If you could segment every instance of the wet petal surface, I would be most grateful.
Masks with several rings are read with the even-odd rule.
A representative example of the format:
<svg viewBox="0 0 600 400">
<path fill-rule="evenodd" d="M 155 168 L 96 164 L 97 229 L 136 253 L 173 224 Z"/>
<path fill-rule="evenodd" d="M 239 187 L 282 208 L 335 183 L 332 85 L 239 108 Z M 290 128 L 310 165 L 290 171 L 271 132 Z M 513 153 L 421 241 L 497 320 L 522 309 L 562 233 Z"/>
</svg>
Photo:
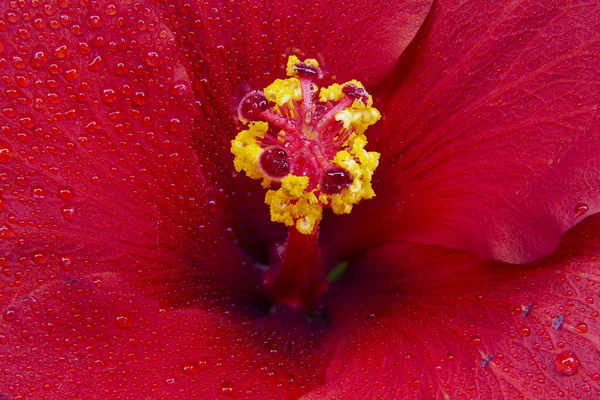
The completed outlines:
<svg viewBox="0 0 600 400">
<path fill-rule="evenodd" d="M 599 261 L 600 217 L 591 217 L 569 233 L 558 252 L 550 258 L 528 266 L 482 262 L 469 255 L 434 247 L 405 244 L 385 246 L 358 261 L 350 267 L 353 272 L 345 278 L 347 286 L 331 306 L 334 324 L 328 337 L 338 350 L 328 370 L 326 385 L 302 399 L 364 398 L 375 399 L 407 398 L 496 399 L 525 399 L 558 398 L 592 399 L 600 389 L 599 347 L 600 321 Z"/>
<path fill-rule="evenodd" d="M 507 2 L 490 7 L 482 2 L 437 2 L 422 32 L 407 52 L 396 80 L 399 84 L 383 109 L 384 129 L 371 140 L 372 148 L 382 153 L 382 164 L 376 177 L 378 200 L 365 205 L 365 221 L 352 220 L 359 226 L 372 226 L 368 233 L 386 233 L 366 236 L 394 240 L 433 244 L 469 251 L 482 257 L 511 262 L 527 262 L 547 255 L 556 248 L 564 232 L 585 217 L 598 211 L 600 187 L 596 178 L 600 170 L 599 145 L 597 140 L 600 43 L 596 20 L 600 17 L 600 10 L 596 4 L 584 2 Z"/>
</svg>

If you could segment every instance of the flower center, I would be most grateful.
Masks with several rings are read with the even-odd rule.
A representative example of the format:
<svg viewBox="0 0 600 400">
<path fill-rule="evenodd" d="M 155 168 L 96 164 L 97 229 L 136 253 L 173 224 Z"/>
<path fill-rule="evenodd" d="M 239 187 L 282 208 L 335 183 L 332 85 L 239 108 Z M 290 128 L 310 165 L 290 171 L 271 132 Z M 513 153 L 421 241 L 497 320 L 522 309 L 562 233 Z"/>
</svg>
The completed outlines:
<svg viewBox="0 0 600 400">
<path fill-rule="evenodd" d="M 287 70 L 288 79 L 278 79 L 261 91 L 253 91 L 243 98 L 239 107 L 239 119 L 248 126 L 232 142 L 231 151 L 235 155 L 234 166 L 238 172 L 243 170 L 250 178 L 261 179 L 263 186 L 270 189 L 266 195 L 265 202 L 270 205 L 271 219 L 297 228 L 300 233 L 311 234 L 321 219 L 323 208 L 331 208 L 335 214 L 349 213 L 355 205 L 363 199 L 371 199 L 375 194 L 371 186 L 372 175 L 378 163 L 379 153 L 364 150 L 367 141 L 364 132 L 367 127 L 378 121 L 380 114 L 372 105 L 372 99 L 360 82 L 352 81 L 319 89 L 314 81 L 324 77 L 317 61 L 310 58 L 302 62 L 293 55 L 288 61 Z"/>
<path fill-rule="evenodd" d="M 243 98 L 238 107 L 239 120 L 246 126 L 231 143 L 235 169 L 239 172 L 244 171 L 248 177 L 262 180 L 262 186 L 268 189 L 264 202 L 270 206 L 271 221 L 283 223 L 291 228 L 286 243 L 277 247 L 278 260 L 274 260 L 265 278 L 265 285 L 275 300 L 303 308 L 313 305 L 316 298 L 321 295 L 327 286 L 325 269 L 318 244 L 318 227 L 325 208 L 329 208 L 336 214 L 349 214 L 354 205 L 375 195 L 371 185 L 372 175 L 378 164 L 379 153 L 365 151 L 367 141 L 364 131 L 380 119 L 380 114 L 372 105 L 372 98 L 361 83 L 355 80 L 319 89 L 315 82 L 324 77 L 317 61 L 313 59 L 300 60 L 292 55 L 288 60 L 286 71 L 288 78 L 276 80 L 262 91 L 252 91 Z"/>
</svg>

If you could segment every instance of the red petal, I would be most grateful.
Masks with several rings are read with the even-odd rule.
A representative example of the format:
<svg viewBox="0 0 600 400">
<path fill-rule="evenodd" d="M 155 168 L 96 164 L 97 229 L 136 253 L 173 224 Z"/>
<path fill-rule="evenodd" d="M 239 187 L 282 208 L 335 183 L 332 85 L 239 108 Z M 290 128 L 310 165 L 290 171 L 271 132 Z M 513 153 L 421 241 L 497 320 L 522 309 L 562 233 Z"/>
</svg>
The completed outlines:
<svg viewBox="0 0 600 400">
<path fill-rule="evenodd" d="M 410 245 L 388 245 L 362 259 L 332 308 L 334 325 L 329 337 L 331 347 L 337 348 L 336 356 L 329 368 L 326 385 L 305 398 L 312 399 L 350 398 L 355 399 L 415 399 L 419 398 L 490 399 L 595 398 L 600 389 L 599 345 L 600 325 L 600 218 L 592 217 L 568 234 L 566 241 L 553 258 L 526 266 L 477 261 L 473 256 L 428 246 Z M 579 359 L 579 365 L 569 364 L 570 358 Z"/>
<path fill-rule="evenodd" d="M 225 399 L 234 397 L 248 399 L 270 399 L 297 398 L 315 385 L 323 374 L 326 357 L 316 344 L 319 331 L 306 329 L 304 317 L 279 320 L 269 317 L 259 320 L 245 319 L 236 310 L 219 308 L 211 310 L 164 308 L 126 283 L 115 274 L 105 273 L 50 283 L 18 298 L 4 315 L 0 337 L 3 373 L 0 377 L 0 393 L 29 398 L 112 398 L 116 399 L 165 398 Z"/>
<path fill-rule="evenodd" d="M 469 251 L 483 257 L 510 262 L 530 261 L 547 255 L 556 247 L 564 232 L 585 217 L 600 210 L 600 144 L 597 139 L 598 123 L 600 56 L 598 25 L 600 10 L 596 4 L 581 1 L 548 3 L 544 1 L 499 3 L 442 1 L 437 3 L 424 29 L 403 61 L 404 74 L 384 110 L 384 132 L 370 140 L 383 153 L 378 194 L 380 201 L 369 206 L 386 212 L 382 221 L 372 226 L 379 232 L 389 232 L 398 239 L 444 246 Z"/>
<path fill-rule="evenodd" d="M 194 116 L 198 111 L 192 94 L 191 83 L 173 48 L 173 36 L 150 10 L 120 2 L 108 1 L 72 7 L 62 0 L 51 6 L 11 8 L 12 2 L 4 3 L 1 22 L 4 72 L 0 148 L 1 195 L 0 232 L 1 266 L 3 273 L 2 305 L 53 280 L 93 272 L 120 271 L 145 291 L 172 303 L 198 299 L 198 288 L 208 284 L 197 277 L 213 268 L 236 270 L 244 259 L 225 235 L 225 219 L 219 207 L 223 200 L 215 188 L 210 188 L 200 166 L 207 163 L 198 157 L 193 139 Z"/>
<path fill-rule="evenodd" d="M 319 58 L 327 72 L 339 80 L 360 79 L 372 85 L 384 78 L 390 71 L 423 22 L 431 6 L 432 0 L 398 0 L 387 2 L 360 1 L 344 2 L 328 0 L 305 5 L 288 2 L 247 0 L 234 2 L 222 0 L 208 2 L 200 0 L 175 0 L 163 5 L 163 17 L 175 33 L 180 44 L 190 51 L 187 55 L 192 73 L 208 86 L 208 91 L 223 104 L 223 99 L 228 99 L 250 81 L 261 80 L 269 82 L 283 74 L 288 55 L 297 53 L 310 57 Z"/>
</svg>

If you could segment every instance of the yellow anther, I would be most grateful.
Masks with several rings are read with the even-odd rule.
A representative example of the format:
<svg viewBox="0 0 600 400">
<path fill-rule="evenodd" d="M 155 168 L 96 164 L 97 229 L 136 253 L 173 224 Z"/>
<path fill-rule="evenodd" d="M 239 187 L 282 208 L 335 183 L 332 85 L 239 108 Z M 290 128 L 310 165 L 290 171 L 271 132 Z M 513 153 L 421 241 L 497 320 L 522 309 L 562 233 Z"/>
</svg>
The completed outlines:
<svg viewBox="0 0 600 400">
<path fill-rule="evenodd" d="M 247 130 L 241 131 L 231 143 L 231 151 L 234 155 L 234 168 L 239 172 L 244 171 L 248 177 L 255 179 L 259 179 L 263 178 L 263 187 L 269 187 L 270 181 L 262 172 L 259 167 L 259 157 L 263 150 L 258 143 L 258 139 L 263 139 L 268 129 L 268 122 L 249 122 Z"/>
<path fill-rule="evenodd" d="M 345 129 L 350 129 L 350 126 L 354 128 L 358 134 L 362 134 L 367 128 L 377 122 L 381 116 L 378 110 L 372 107 L 366 107 L 364 108 L 348 108 L 337 113 L 335 117 L 336 120 L 342 122 Z"/>
<path fill-rule="evenodd" d="M 286 79 L 277 79 L 271 84 L 265 88 L 264 93 L 267 100 L 281 106 L 290 101 L 291 100 L 298 101 L 302 101 L 302 92 L 299 79 L 295 78 L 290 78 Z"/>
<path fill-rule="evenodd" d="M 282 180 L 281 188 L 277 190 L 269 190 L 266 195 L 265 199 L 265 203 L 270 205 L 271 220 L 275 222 L 281 222 L 288 226 L 296 226 L 299 232 L 306 234 L 310 234 L 313 230 L 315 226 L 322 219 L 322 209 L 314 192 L 314 190 L 309 192 L 306 190 L 309 184 L 309 178 L 305 176 L 300 177 L 292 175 L 289 175 Z"/>
<path fill-rule="evenodd" d="M 305 59 L 302 63 L 297 56 L 289 56 L 288 59 L 286 69 L 287 76 L 298 76 L 298 71 L 296 67 L 301 64 L 311 67 L 318 68 L 320 63 L 315 59 Z"/>
<path fill-rule="evenodd" d="M 345 190 L 339 194 L 332 196 L 331 207 L 335 214 L 343 214 L 350 213 L 354 205 L 358 203 L 363 199 L 370 199 L 375 196 L 371 183 L 372 176 L 374 171 L 378 165 L 380 154 L 376 152 L 367 152 L 364 148 L 367 143 L 367 141 L 364 135 L 358 135 L 353 140 L 352 146 L 348 151 L 344 150 L 338 152 L 334 159 L 334 163 L 347 170 L 353 175 L 353 183 Z"/>
<path fill-rule="evenodd" d="M 337 101 L 341 100 L 345 96 L 342 90 L 342 85 L 335 83 L 327 87 L 321 88 L 319 95 L 319 101 L 324 103 L 330 101 Z"/>
</svg>

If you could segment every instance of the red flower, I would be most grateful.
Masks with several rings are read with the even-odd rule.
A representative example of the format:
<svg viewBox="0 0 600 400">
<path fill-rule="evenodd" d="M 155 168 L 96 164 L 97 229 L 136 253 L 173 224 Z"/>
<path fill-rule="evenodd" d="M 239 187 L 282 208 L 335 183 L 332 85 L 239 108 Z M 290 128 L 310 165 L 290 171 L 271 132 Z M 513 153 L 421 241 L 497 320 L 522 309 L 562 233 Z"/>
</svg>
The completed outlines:
<svg viewBox="0 0 600 400">
<path fill-rule="evenodd" d="M 484 2 L 474 1 L 319 2 L 314 3 L 177 0 L 9 0 L 0 5 L 1 134 L 0 139 L 0 305 L 0 398 L 172 398 L 317 399 L 478 398 L 483 399 L 594 398 L 599 391 L 600 219 L 592 216 L 564 235 L 566 231 L 599 209 L 600 146 L 597 140 L 600 55 L 599 6 L 581 1 Z M 260 264 L 267 264 L 275 245 L 285 240 L 285 227 L 270 222 L 259 183 L 234 174 L 229 142 L 239 130 L 235 112 L 240 96 L 281 76 L 288 54 L 317 57 L 336 81 L 359 78 L 374 94 L 384 119 L 369 131 L 370 147 L 382 154 L 375 180 L 376 199 L 364 202 L 348 217 L 326 215 L 321 224 L 321 245 L 328 267 L 349 260 L 347 273 L 329 288 L 318 313 L 274 307 L 262 289 Z"/>
</svg>

